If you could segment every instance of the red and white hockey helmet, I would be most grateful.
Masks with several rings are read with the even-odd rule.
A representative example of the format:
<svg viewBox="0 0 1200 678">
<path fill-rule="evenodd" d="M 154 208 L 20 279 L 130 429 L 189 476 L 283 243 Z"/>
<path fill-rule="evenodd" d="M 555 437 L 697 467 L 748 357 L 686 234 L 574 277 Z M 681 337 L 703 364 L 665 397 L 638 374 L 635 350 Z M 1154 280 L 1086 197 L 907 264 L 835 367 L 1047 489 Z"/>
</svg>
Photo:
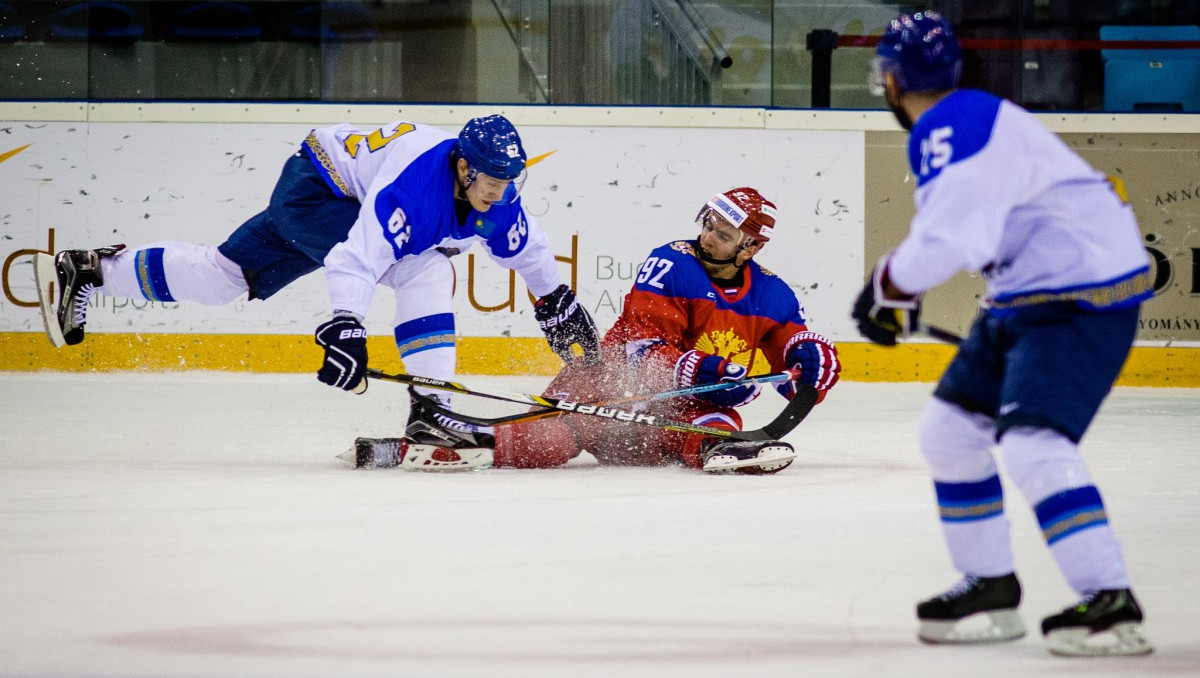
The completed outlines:
<svg viewBox="0 0 1200 678">
<path fill-rule="evenodd" d="M 738 187 L 719 193 L 710 198 L 698 214 L 696 220 L 700 224 L 712 214 L 716 214 L 759 244 L 764 244 L 770 240 L 775 226 L 777 212 L 774 204 L 766 199 L 755 189 L 748 187 Z"/>
</svg>

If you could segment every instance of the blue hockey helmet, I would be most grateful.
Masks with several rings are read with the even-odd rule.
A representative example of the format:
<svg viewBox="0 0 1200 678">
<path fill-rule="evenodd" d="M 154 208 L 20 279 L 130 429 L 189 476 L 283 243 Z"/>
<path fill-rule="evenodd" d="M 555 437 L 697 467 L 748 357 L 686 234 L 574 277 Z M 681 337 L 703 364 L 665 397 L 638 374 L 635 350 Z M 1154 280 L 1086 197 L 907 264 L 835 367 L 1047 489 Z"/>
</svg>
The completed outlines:
<svg viewBox="0 0 1200 678">
<path fill-rule="evenodd" d="M 470 119 L 458 135 L 457 150 L 460 157 L 466 159 L 471 168 L 477 171 L 500 180 L 516 180 L 525 170 L 527 157 L 516 129 L 509 120 L 499 114 Z"/>
<path fill-rule="evenodd" d="M 872 93 L 878 96 L 883 94 L 884 73 L 894 73 L 902 90 L 908 92 L 932 91 L 953 89 L 958 85 L 962 64 L 962 51 L 948 20 L 935 10 L 902 15 L 891 21 L 878 43 L 870 79 Z"/>
</svg>

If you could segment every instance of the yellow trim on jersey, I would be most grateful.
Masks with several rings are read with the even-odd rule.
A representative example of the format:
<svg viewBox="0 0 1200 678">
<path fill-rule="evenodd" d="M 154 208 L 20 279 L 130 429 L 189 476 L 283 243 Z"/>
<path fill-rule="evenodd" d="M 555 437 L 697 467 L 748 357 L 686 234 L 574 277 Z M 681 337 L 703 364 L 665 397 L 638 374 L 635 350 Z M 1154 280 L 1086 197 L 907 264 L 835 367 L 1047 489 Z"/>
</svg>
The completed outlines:
<svg viewBox="0 0 1200 678">
<path fill-rule="evenodd" d="M 215 370 L 245 372 L 314 372 L 320 367 L 322 352 L 309 335 L 170 334 L 126 334 L 90 333 L 82 344 L 55 350 L 42 332 L 0 333 L 0 371 Z M 938 379 L 956 350 L 952 347 L 933 343 L 905 344 L 894 348 L 838 341 L 842 380 L 876 382 L 932 382 Z M 463 375 L 555 375 L 562 364 L 541 337 L 459 337 L 457 372 Z M 1200 387 L 1200 348 L 1158 347 L 1134 347 L 1117 384 L 1123 386 Z M 404 370 L 393 337 L 375 335 L 367 340 L 372 366 L 388 373 Z"/>
<path fill-rule="evenodd" d="M 303 142 L 308 150 L 311 158 L 315 159 L 324 173 L 341 191 L 344 197 L 353 197 L 353 193 L 346 182 L 342 179 L 336 170 L 328 153 L 323 149 L 314 133 L 310 133 Z"/>
<path fill-rule="evenodd" d="M 1064 302 L 1082 302 L 1089 308 L 1104 309 L 1146 295 L 1152 290 L 1154 275 L 1148 269 L 1131 277 L 1106 285 L 1077 290 L 1058 292 L 1038 292 L 1016 295 L 1003 301 L 989 300 L 987 306 L 998 309 L 1007 309 L 1042 304 Z"/>
</svg>

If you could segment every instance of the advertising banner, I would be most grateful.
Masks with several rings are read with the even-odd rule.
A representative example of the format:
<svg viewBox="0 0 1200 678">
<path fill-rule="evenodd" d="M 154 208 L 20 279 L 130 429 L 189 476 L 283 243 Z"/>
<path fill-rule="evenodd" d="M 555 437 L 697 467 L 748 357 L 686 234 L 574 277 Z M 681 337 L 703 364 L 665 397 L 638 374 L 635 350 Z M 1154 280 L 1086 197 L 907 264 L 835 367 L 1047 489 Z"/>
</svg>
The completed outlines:
<svg viewBox="0 0 1200 678">
<path fill-rule="evenodd" d="M 781 224 L 758 260 L 793 285 L 815 324 L 832 337 L 854 337 L 846 308 L 861 283 L 864 211 L 863 132 L 748 129 L 702 129 L 520 126 L 528 156 L 541 159 L 531 168 L 521 199 L 549 236 L 565 280 L 572 284 L 603 330 L 615 321 L 638 268 L 651 249 L 668 241 L 696 237 L 695 213 L 713 193 L 740 185 L 754 186 L 779 206 Z M 123 244 L 134 247 L 164 239 L 216 245 L 265 206 L 284 160 L 296 151 L 312 125 L 267 123 L 9 123 L 0 141 L 0 192 L 0 257 L 3 261 L 0 332 L 41 332 L 32 267 L 33 252 Z M 224 307 L 94 297 L 88 317 L 89 333 L 266 334 L 309 334 L 330 312 L 324 277 L 318 271 L 266 301 L 239 301 Z M 464 337 L 540 336 L 523 283 L 476 247 L 453 258 L 457 274 L 457 332 Z M 372 334 L 391 334 L 391 292 L 380 286 L 367 323 Z"/>
</svg>

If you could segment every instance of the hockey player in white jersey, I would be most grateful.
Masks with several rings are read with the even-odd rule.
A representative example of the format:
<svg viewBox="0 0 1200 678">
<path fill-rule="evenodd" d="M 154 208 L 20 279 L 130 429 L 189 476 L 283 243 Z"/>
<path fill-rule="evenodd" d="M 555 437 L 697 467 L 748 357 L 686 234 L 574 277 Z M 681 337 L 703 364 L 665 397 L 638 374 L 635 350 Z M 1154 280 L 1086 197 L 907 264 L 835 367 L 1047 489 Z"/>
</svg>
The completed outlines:
<svg viewBox="0 0 1200 678">
<path fill-rule="evenodd" d="M 1017 608 L 1021 598 L 994 449 L 997 445 L 1009 478 L 1033 508 L 1047 544 L 1061 572 L 1082 601 L 1041 621 L 1050 651 L 1066 655 L 1143 654 L 1153 651 L 1142 630 L 1143 613 L 1133 595 L 1120 547 L 1078 444 L 1120 371 L 1135 338 L 1140 304 L 1151 296 L 1150 267 L 1132 211 L 1098 173 L 1024 109 L 981 91 L 957 89 L 962 53 L 948 22 L 934 11 L 901 16 L 888 26 L 878 45 L 871 81 L 910 136 L 908 155 L 916 183 L 916 213 L 905 241 L 878 262 L 851 312 L 863 336 L 889 346 L 917 324 L 922 294 L 962 270 L 982 273 L 989 289 L 985 305 L 938 385 L 918 424 L 920 445 L 931 472 L 944 535 L 954 565 L 964 578 L 949 591 L 917 605 L 921 639 L 935 644 L 1014 640 L 1025 633 Z M 992 624 L 974 632 L 962 619 L 986 615 Z"/>
<path fill-rule="evenodd" d="M 526 173 L 526 155 L 516 128 L 500 114 L 470 120 L 456 136 L 433 126 L 401 121 L 363 132 L 347 124 L 313 130 L 285 165 L 266 209 L 246 222 L 218 247 L 167 241 L 153 243 L 129 251 L 121 246 L 38 255 L 35 269 L 47 331 L 55 347 L 81 343 L 91 294 L 220 305 L 248 294 L 250 299 L 266 299 L 300 277 L 325 266 L 335 316 L 316 329 L 315 340 L 326 351 L 318 380 L 356 393 L 365 390 L 366 332 L 361 324 L 377 283 L 395 290 L 394 337 L 408 372 L 438 379 L 453 379 L 456 358 L 455 327 L 452 305 L 454 271 L 449 258 L 479 241 L 496 262 L 519 273 L 535 298 L 535 316 L 552 349 L 566 361 L 574 360 L 573 345 L 580 345 L 587 360 L 597 358 L 600 344 L 594 322 L 562 280 L 545 234 L 522 205 L 518 195 Z M 490 436 L 436 417 L 423 408 L 412 407 L 406 437 L 415 442 L 450 448 L 491 446 Z M 53 303 L 51 285 L 62 291 Z"/>
</svg>

